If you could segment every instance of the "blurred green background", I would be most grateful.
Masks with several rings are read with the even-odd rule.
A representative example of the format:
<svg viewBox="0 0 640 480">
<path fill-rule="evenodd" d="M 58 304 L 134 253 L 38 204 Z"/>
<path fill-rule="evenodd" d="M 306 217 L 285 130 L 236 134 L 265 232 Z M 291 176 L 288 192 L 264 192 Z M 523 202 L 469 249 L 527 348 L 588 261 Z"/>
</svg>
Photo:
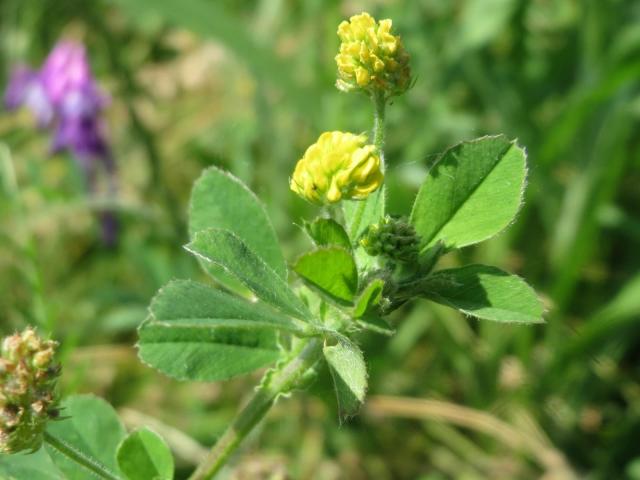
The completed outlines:
<svg viewBox="0 0 640 480">
<path fill-rule="evenodd" d="M 136 329 L 154 292 L 171 278 L 205 279 L 196 262 L 180 247 L 187 241 L 186 212 L 191 184 L 207 165 L 220 165 L 246 181 L 266 203 L 289 260 L 309 246 L 295 223 L 317 213 L 288 190 L 288 177 L 305 148 L 325 130 L 368 131 L 372 125 L 372 107 L 363 95 L 340 93 L 334 88 L 338 22 L 365 9 L 378 18 L 391 18 L 412 57 L 416 86 L 388 108 L 387 140 L 389 211 L 406 214 L 419 184 L 439 152 L 459 141 L 497 132 L 518 138 L 530 154 L 527 201 L 514 226 L 497 238 L 443 259 L 443 265 L 477 262 L 497 265 L 526 277 L 545 301 L 547 324 L 529 328 L 478 322 L 424 301 L 403 308 L 392 316 L 398 334 L 390 339 L 364 334 L 361 339 L 370 367 L 370 399 L 360 416 L 340 427 L 329 381 L 320 381 L 309 393 L 280 402 L 225 474 L 231 478 L 358 479 L 640 479 L 640 73 L 640 2 L 631 0 L 456 0 L 376 1 L 264 0 L 260 1 L 152 0 L 1 0 L 0 5 L 0 86 L 5 86 L 12 65 L 25 61 L 37 66 L 60 37 L 84 41 L 99 83 L 113 99 L 108 111 L 109 135 L 118 165 L 118 194 L 114 204 L 122 225 L 117 247 L 104 248 L 95 214 L 105 199 L 87 197 L 77 166 L 68 155 L 48 156 L 48 140 L 27 113 L 0 113 L 0 325 L 3 334 L 33 323 L 62 342 L 65 392 L 93 391 L 112 401 L 130 427 L 149 422 L 167 437 L 177 456 L 181 478 L 185 477 L 203 448 L 216 440 L 259 375 L 214 385 L 177 383 L 141 365 L 135 354 Z"/>
</svg>

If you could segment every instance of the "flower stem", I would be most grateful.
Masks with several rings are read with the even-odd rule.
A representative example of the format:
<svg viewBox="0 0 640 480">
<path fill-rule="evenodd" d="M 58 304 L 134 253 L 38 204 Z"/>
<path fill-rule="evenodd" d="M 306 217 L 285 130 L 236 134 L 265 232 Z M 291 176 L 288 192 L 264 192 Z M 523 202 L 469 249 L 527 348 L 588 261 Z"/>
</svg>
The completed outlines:
<svg viewBox="0 0 640 480">
<path fill-rule="evenodd" d="M 383 151 L 384 143 L 384 137 L 385 127 L 384 129 L 386 100 L 384 93 L 378 92 L 374 92 L 371 97 L 374 105 L 374 117 L 373 138 L 374 144 L 376 147 L 381 160 L 381 166 L 383 173 L 385 169 L 384 150 Z"/>
<path fill-rule="evenodd" d="M 380 167 L 382 172 L 385 173 L 384 143 L 385 131 L 385 115 L 386 99 L 383 92 L 372 92 L 371 97 L 374 109 L 373 142 L 380 158 Z M 357 209 L 350 223 L 350 234 L 352 237 L 360 231 L 360 225 L 369 201 L 377 195 L 385 195 L 381 188 L 379 191 L 375 192 L 366 200 L 359 202 Z"/>
<path fill-rule="evenodd" d="M 100 478 L 110 480 L 119 480 L 119 477 L 112 473 L 103 465 L 91 458 L 87 457 L 84 453 L 60 439 L 45 431 L 44 436 L 44 440 L 46 443 L 68 459 L 94 474 Z"/>
<path fill-rule="evenodd" d="M 191 476 L 189 480 L 207 480 L 213 477 L 225 464 L 231 455 L 238 447 L 244 439 L 266 414 L 274 404 L 279 395 L 290 391 L 297 386 L 304 374 L 320 359 L 322 351 L 322 341 L 316 338 L 301 341 L 291 359 L 276 370 L 266 374 L 264 380 L 248 403 L 237 415 L 234 420 Z"/>
</svg>

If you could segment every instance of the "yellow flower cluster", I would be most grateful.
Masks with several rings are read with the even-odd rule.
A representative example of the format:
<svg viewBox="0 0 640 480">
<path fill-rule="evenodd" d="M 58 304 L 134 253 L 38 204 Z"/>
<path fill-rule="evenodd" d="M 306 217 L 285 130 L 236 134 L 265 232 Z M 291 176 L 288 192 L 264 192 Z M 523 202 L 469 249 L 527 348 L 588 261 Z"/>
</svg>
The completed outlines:
<svg viewBox="0 0 640 480">
<path fill-rule="evenodd" d="M 379 188 L 384 178 L 381 168 L 380 158 L 376 150 L 375 146 L 366 144 L 366 136 L 336 131 L 323 133 L 316 142 L 307 149 L 302 159 L 298 161 L 290 183 L 290 188 L 296 193 L 310 202 L 321 204 L 335 203 L 343 199 L 364 199 L 372 192 Z"/>
<path fill-rule="evenodd" d="M 348 21 L 344 21 L 339 25 L 337 33 L 341 41 L 339 54 L 335 58 L 338 68 L 338 79 L 336 85 L 339 89 L 347 92 L 355 89 L 376 90 L 392 95 L 400 94 L 407 90 L 411 80 L 408 54 L 405 50 L 400 38 L 391 34 L 392 20 L 386 19 L 378 22 L 366 12 L 352 17 Z"/>
</svg>

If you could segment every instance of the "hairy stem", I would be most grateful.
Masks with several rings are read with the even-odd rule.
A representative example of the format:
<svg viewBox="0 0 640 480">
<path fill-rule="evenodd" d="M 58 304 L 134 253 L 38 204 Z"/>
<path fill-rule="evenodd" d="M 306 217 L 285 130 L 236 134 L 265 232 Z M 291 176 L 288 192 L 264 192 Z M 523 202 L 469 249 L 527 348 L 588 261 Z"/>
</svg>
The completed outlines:
<svg viewBox="0 0 640 480">
<path fill-rule="evenodd" d="M 320 359 L 322 351 L 322 341 L 316 338 L 301 341 L 295 353 L 291 359 L 274 372 L 268 373 L 263 382 L 248 403 L 237 415 L 233 421 L 192 475 L 189 480 L 206 480 L 212 478 L 225 464 L 231 455 L 239 446 L 244 439 L 272 407 L 280 394 L 285 393 L 296 387 L 306 371 L 310 368 Z"/>
<path fill-rule="evenodd" d="M 381 160 L 381 168 L 384 173 L 385 168 L 384 148 L 384 139 L 385 127 L 384 129 L 386 100 L 383 93 L 377 92 L 372 94 L 372 99 L 374 106 L 374 117 L 373 138 L 374 144 L 376 147 Z"/>
<path fill-rule="evenodd" d="M 108 470 L 105 466 L 90 458 L 84 455 L 84 453 L 60 439 L 45 431 L 44 436 L 44 441 L 53 448 L 70 460 L 96 475 L 100 478 L 110 480 L 119 480 L 119 477 Z"/>
</svg>

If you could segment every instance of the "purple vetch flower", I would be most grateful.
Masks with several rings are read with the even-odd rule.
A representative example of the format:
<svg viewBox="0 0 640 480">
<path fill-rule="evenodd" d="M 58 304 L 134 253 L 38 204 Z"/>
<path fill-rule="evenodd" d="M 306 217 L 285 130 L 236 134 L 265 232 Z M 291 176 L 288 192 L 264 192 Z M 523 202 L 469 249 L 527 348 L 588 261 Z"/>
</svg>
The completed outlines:
<svg viewBox="0 0 640 480">
<path fill-rule="evenodd" d="M 55 46 L 46 59 L 40 72 L 41 81 L 51 103 L 57 107 L 62 104 L 69 93 L 81 91 L 91 95 L 97 96 L 98 92 L 92 75 L 84 46 L 71 41 L 61 41 Z"/>
<path fill-rule="evenodd" d="M 86 177 L 88 190 L 93 194 L 96 187 L 96 176 L 99 168 L 103 169 L 108 176 L 109 195 L 114 195 L 116 190 L 115 165 L 107 139 L 102 114 L 109 102 L 109 98 L 98 86 L 92 74 L 86 51 L 83 45 L 72 41 L 60 41 L 47 56 L 40 71 L 35 71 L 25 66 L 18 66 L 12 73 L 4 98 L 7 109 L 13 110 L 23 106 L 32 111 L 38 120 L 40 126 L 51 128 L 53 132 L 51 152 L 70 151 Z M 117 228 L 117 221 L 113 212 L 103 212 L 103 236 L 106 243 L 112 244 L 115 239 Z"/>
<path fill-rule="evenodd" d="M 90 162 L 95 163 L 96 160 L 104 164 L 104 159 L 111 156 L 104 132 L 104 123 L 100 115 L 103 103 L 102 97 L 97 97 L 93 89 L 87 90 L 70 90 L 62 100 L 58 108 L 59 120 L 55 126 L 52 151 L 57 152 L 67 149 L 73 152 L 84 168 L 83 162 Z"/>
<path fill-rule="evenodd" d="M 99 162 L 110 154 L 100 113 L 108 105 L 108 98 L 100 91 L 92 75 L 84 46 L 75 42 L 63 41 L 57 44 L 46 59 L 39 74 L 40 82 L 47 97 L 55 109 L 58 119 L 55 128 L 52 151 L 56 152 L 67 149 L 73 153 L 84 169 L 87 162 Z"/>
<path fill-rule="evenodd" d="M 48 125 L 52 122 L 54 115 L 53 107 L 44 89 L 39 77 L 39 73 L 24 65 L 19 65 L 13 69 L 4 96 L 4 103 L 7 110 L 15 110 L 23 106 L 27 107 L 37 119 L 39 126 L 44 127 Z"/>
</svg>

